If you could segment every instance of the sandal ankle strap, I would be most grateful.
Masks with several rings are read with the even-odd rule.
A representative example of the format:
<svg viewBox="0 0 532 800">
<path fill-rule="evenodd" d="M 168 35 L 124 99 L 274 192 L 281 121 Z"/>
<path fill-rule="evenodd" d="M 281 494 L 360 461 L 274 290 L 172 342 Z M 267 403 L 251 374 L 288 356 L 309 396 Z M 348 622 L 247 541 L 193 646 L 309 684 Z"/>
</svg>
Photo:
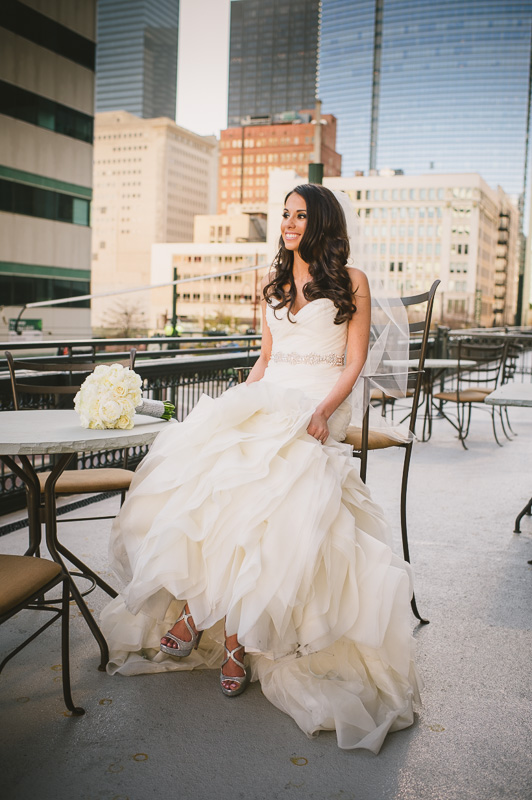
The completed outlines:
<svg viewBox="0 0 532 800">
<path fill-rule="evenodd" d="M 177 622 L 183 620 L 187 629 L 191 635 L 192 639 L 196 639 L 194 638 L 199 634 L 194 631 L 190 624 L 189 625 L 188 618 L 193 619 L 192 614 L 187 612 L 183 609 L 181 616 L 178 618 Z"/>
<path fill-rule="evenodd" d="M 238 666 L 245 671 L 246 669 L 244 663 L 239 660 L 235 655 L 238 650 L 243 649 L 243 645 L 239 645 L 230 651 L 225 644 L 224 647 L 226 656 L 221 666 L 223 667 L 230 659 Z M 228 681 L 232 678 L 227 677 Z"/>
</svg>

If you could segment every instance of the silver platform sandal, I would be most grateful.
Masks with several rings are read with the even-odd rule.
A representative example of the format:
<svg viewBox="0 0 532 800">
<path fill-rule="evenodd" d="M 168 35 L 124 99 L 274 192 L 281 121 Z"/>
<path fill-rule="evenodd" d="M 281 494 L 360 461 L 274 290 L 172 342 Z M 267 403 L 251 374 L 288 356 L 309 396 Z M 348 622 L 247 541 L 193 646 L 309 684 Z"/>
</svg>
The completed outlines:
<svg viewBox="0 0 532 800">
<path fill-rule="evenodd" d="M 164 638 L 170 639 L 177 644 L 176 648 L 166 645 L 161 642 L 160 646 L 160 650 L 164 653 L 177 658 L 184 658 L 190 655 L 193 649 L 197 649 L 202 636 L 203 630 L 195 633 L 187 620 L 193 616 L 184 610 L 176 622 L 183 620 L 191 636 L 191 641 L 183 641 L 170 632 L 166 633 Z"/>
<path fill-rule="evenodd" d="M 231 651 L 224 645 L 226 656 L 222 664 L 222 668 L 231 659 L 234 663 L 245 671 L 245 675 L 241 677 L 237 677 L 224 675 L 222 671 L 220 671 L 220 683 L 223 694 L 229 697 L 235 697 L 242 693 L 243 693 L 250 681 L 251 673 L 250 668 L 245 666 L 243 662 L 236 658 L 235 653 L 243 647 L 240 644 Z M 227 681 L 238 684 L 237 689 L 231 689 L 224 687 L 223 683 Z"/>
</svg>

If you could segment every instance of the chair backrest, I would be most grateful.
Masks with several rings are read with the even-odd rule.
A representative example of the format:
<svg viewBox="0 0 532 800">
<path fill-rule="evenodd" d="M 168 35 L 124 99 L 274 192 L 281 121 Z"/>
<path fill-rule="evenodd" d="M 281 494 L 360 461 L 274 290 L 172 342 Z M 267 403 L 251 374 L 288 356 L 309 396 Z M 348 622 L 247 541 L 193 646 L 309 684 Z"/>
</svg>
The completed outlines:
<svg viewBox="0 0 532 800">
<path fill-rule="evenodd" d="M 509 340 L 506 341 L 506 349 L 501 376 L 501 383 L 503 384 L 508 382 L 513 379 L 517 370 L 517 366 L 524 351 L 524 346 L 520 342 Z"/>
<path fill-rule="evenodd" d="M 57 357 L 53 361 L 39 360 L 14 359 L 10 351 L 5 351 L 6 358 L 10 374 L 11 385 L 15 410 L 21 410 L 21 394 L 55 396 L 54 407 L 73 407 L 73 397 L 85 379 L 102 361 L 82 361 L 69 357 Z M 56 384 L 25 382 L 20 380 L 17 371 L 27 373 L 33 372 L 37 374 L 50 373 L 61 374 L 64 378 L 64 382 Z M 115 359 L 112 363 L 119 363 L 134 369 L 136 354 L 136 348 L 131 348 L 128 360 Z"/>
<path fill-rule="evenodd" d="M 458 364 L 456 376 L 457 388 L 458 393 L 467 389 L 494 390 L 502 379 L 504 363 L 506 359 L 507 345 L 502 343 L 476 342 L 465 339 L 459 339 L 455 342 L 449 342 L 449 353 L 457 358 Z M 468 361 L 475 362 L 474 367 L 463 363 Z"/>
<path fill-rule="evenodd" d="M 412 404 L 412 410 L 410 415 L 409 430 L 415 434 L 416 420 L 423 380 L 424 365 L 427 354 L 435 294 L 441 281 L 437 279 L 433 283 L 428 291 L 414 295 L 401 297 L 401 302 L 407 309 L 414 306 L 425 306 L 421 319 L 409 322 L 410 342 L 409 356 L 411 361 L 417 362 L 414 366 L 409 368 L 408 387 L 413 393 Z"/>
</svg>

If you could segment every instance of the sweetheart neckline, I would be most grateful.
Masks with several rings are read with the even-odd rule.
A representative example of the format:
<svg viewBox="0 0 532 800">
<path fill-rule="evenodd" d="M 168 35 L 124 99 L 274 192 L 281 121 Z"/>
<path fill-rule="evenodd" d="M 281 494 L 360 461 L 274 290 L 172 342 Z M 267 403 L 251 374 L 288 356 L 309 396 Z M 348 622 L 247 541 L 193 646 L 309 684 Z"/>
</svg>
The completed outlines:
<svg viewBox="0 0 532 800">
<path fill-rule="evenodd" d="M 320 297 L 313 300 L 309 301 L 302 306 L 297 312 L 290 312 L 294 318 L 298 316 L 304 309 L 313 304 L 324 300 L 334 304 L 332 300 L 329 298 L 324 297 Z M 289 309 L 285 306 L 283 307 L 287 309 L 287 314 Z M 275 311 L 276 307 L 271 307 Z"/>
</svg>

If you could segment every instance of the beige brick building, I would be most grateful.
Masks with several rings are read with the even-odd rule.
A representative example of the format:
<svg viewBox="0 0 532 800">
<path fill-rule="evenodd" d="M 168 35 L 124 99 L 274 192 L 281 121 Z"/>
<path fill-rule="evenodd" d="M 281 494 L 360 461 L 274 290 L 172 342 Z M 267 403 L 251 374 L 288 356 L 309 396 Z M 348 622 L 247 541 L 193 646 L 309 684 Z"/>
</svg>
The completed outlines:
<svg viewBox="0 0 532 800">
<path fill-rule="evenodd" d="M 316 126 L 313 122 L 315 111 L 300 111 L 293 121 L 273 124 L 252 124 L 227 129 L 221 132 L 220 149 L 218 199 L 218 213 L 225 213 L 231 203 L 246 204 L 257 211 L 266 211 L 268 200 L 268 182 L 270 172 L 277 168 L 294 170 L 307 179 L 309 163 L 314 161 Z M 332 115 L 322 115 L 320 159 L 324 166 L 324 176 L 339 176 L 341 172 L 341 155 L 336 152 L 336 118 Z"/>
<path fill-rule="evenodd" d="M 214 212 L 216 199 L 217 140 L 213 137 L 203 137 L 178 126 L 168 118 L 140 119 L 126 111 L 97 113 L 95 122 L 92 263 L 92 292 L 97 293 L 150 284 L 151 245 L 158 242 L 192 242 L 195 215 Z M 114 326 L 117 314 L 134 311 L 146 330 L 154 328 L 156 315 L 152 307 L 152 292 L 145 292 L 115 297 L 96 299 L 92 301 L 93 329 L 96 333 Z"/>
<path fill-rule="evenodd" d="M 269 262 L 266 242 L 206 243 L 193 243 L 155 244 L 152 249 L 152 284 L 172 281 L 175 268 L 179 278 L 186 279 L 232 272 L 241 273 L 210 279 L 205 279 L 177 285 L 177 315 L 180 322 L 187 328 L 195 330 L 212 327 L 227 326 L 245 331 L 249 327 L 260 327 L 260 309 L 259 304 L 260 282 Z M 171 317 L 172 291 L 170 287 L 152 290 L 155 327 L 160 330 L 164 324 L 164 319 Z"/>
<path fill-rule="evenodd" d="M 435 320 L 452 326 L 513 324 L 517 303 L 518 263 L 518 211 L 500 187 L 496 190 L 489 187 L 480 175 L 473 173 L 409 176 L 397 174 L 324 179 L 324 185 L 347 192 L 363 222 L 365 250 L 375 259 L 379 273 L 386 284 L 404 294 L 427 289 L 437 277 L 441 280 L 436 303 Z"/>
</svg>

